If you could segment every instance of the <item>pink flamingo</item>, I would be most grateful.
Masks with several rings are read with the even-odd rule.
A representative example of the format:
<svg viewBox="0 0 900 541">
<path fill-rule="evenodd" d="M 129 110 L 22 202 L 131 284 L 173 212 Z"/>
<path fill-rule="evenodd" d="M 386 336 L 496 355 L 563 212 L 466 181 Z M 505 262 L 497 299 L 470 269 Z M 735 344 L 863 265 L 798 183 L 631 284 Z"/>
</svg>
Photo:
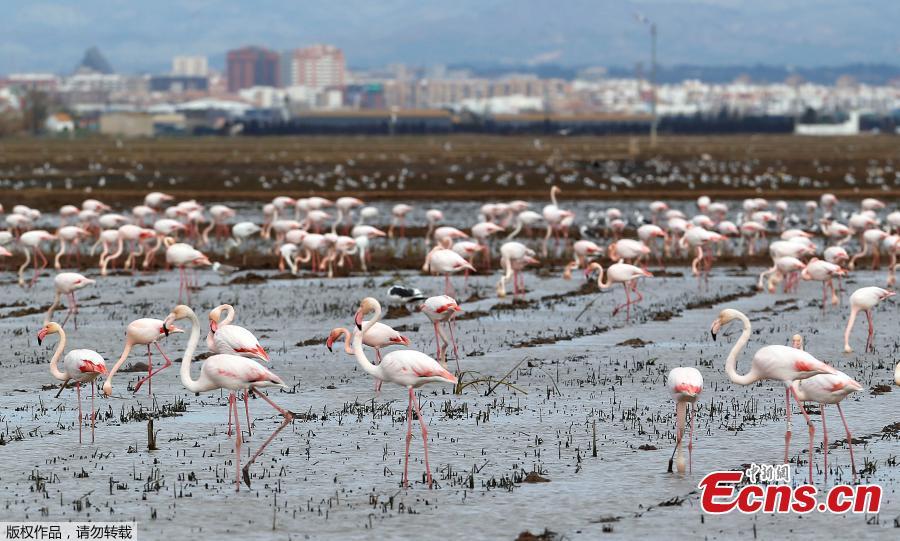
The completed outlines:
<svg viewBox="0 0 900 541">
<path fill-rule="evenodd" d="M 667 385 L 672 396 L 676 403 L 676 446 L 670 459 L 667 471 L 672 473 L 673 459 L 679 473 L 685 473 L 685 465 L 682 453 L 682 442 L 684 433 L 687 405 L 690 405 L 691 412 L 690 429 L 688 445 L 688 468 L 692 471 L 692 457 L 694 422 L 694 404 L 699 396 L 703 389 L 703 379 L 701 373 L 693 367 L 675 367 L 669 373 L 667 379 Z"/>
<path fill-rule="evenodd" d="M 450 274 L 465 270 L 476 272 L 475 267 L 464 258 L 450 248 L 449 243 L 450 239 L 448 237 L 443 244 L 432 249 L 427 256 L 423 266 L 423 270 L 429 271 L 433 274 L 443 274 L 445 277 L 445 294 L 450 295 L 454 291 L 450 279 Z"/>
<path fill-rule="evenodd" d="M 428 435 L 421 409 L 414 390 L 428 383 L 448 383 L 456 385 L 458 379 L 427 354 L 410 349 L 394 351 L 386 355 L 378 366 L 370 362 L 363 349 L 363 339 L 366 334 L 381 318 L 381 306 L 375 298 L 367 297 L 361 303 L 354 317 L 354 321 L 361 332 L 355 334 L 353 340 L 353 350 L 359 365 L 367 373 L 377 379 L 402 386 L 408 389 L 409 398 L 407 412 L 407 426 L 406 447 L 404 463 L 403 486 L 408 487 L 408 471 L 409 449 L 412 438 L 412 412 L 414 407 L 419 420 L 424 447 L 426 474 L 429 489 L 433 484 L 428 457 Z M 374 316 L 363 324 L 363 317 L 373 312 Z"/>
<path fill-rule="evenodd" d="M 395 205 L 392 209 L 392 221 L 389 227 L 387 237 L 389 238 L 393 238 L 395 229 L 399 227 L 399 237 L 402 238 L 405 236 L 405 220 L 408 213 L 413 210 L 413 206 L 401 203 Z"/>
<path fill-rule="evenodd" d="M 631 263 L 638 264 L 642 258 L 650 254 L 650 248 L 640 241 L 632 239 L 620 239 L 615 242 L 610 244 L 607 248 L 607 256 L 614 261 L 622 260 Z"/>
<path fill-rule="evenodd" d="M 142 318 L 132 321 L 126 328 L 126 337 L 125 346 L 121 355 L 109 373 L 102 388 L 103 393 L 108 397 L 112 395 L 112 380 L 114 376 L 128 357 L 133 347 L 137 345 L 147 345 L 147 365 L 148 375 L 139 381 L 133 391 L 137 393 L 144 382 L 148 382 L 148 395 L 153 394 L 150 379 L 158 373 L 171 365 L 171 361 L 159 345 L 159 340 L 170 333 L 183 333 L 183 330 L 173 326 L 164 329 L 164 321 L 151 318 Z M 165 364 L 161 367 L 154 371 L 152 362 L 151 345 L 154 345 L 165 360 Z"/>
<path fill-rule="evenodd" d="M 196 315 L 188 306 L 178 305 L 164 320 L 164 333 L 175 320 L 190 319 L 191 329 L 188 343 L 183 356 L 180 372 L 181 382 L 188 391 L 198 393 L 221 389 L 229 389 L 229 416 L 233 416 L 236 425 L 235 436 L 236 491 L 239 491 L 241 474 L 245 483 L 250 486 L 249 468 L 270 443 L 294 418 L 293 413 L 277 405 L 259 389 L 266 387 L 287 387 L 281 378 L 256 361 L 248 358 L 235 355 L 219 354 L 207 358 L 202 364 L 199 378 L 195 380 L 191 378 L 191 362 L 200 338 L 200 323 Z M 282 423 L 256 451 L 242 469 L 240 463 L 240 451 L 242 439 L 235 391 L 244 391 L 254 393 L 275 408 L 284 418 Z"/>
<path fill-rule="evenodd" d="M 581 268 L 585 269 L 585 274 L 590 258 L 603 254 L 603 249 L 594 242 L 587 240 L 579 240 L 574 243 L 573 247 L 574 257 L 573 261 L 567 264 L 564 269 L 563 278 L 567 280 L 571 279 L 573 270 Z"/>
<path fill-rule="evenodd" d="M 179 296 L 179 303 L 182 298 L 182 291 L 184 291 L 189 303 L 190 299 L 190 285 L 186 270 L 198 266 L 210 266 L 211 262 L 204 254 L 185 243 L 175 243 L 168 246 L 166 253 L 166 259 L 167 263 L 178 268 L 180 277 Z"/>
<path fill-rule="evenodd" d="M 87 278 L 79 273 L 70 272 L 58 273 L 54 279 L 55 293 L 54 300 L 49 309 L 45 317 L 44 324 L 49 323 L 52 319 L 53 314 L 60 304 L 62 295 L 68 296 L 69 300 L 67 314 L 61 326 L 64 327 L 70 316 L 72 316 L 76 331 L 77 329 L 77 315 L 78 311 L 75 295 L 75 291 L 95 283 L 95 280 Z"/>
<path fill-rule="evenodd" d="M 496 287 L 498 296 L 502 298 L 506 296 L 506 282 L 512 279 L 514 288 L 514 297 L 525 293 L 524 279 L 522 277 L 521 271 L 529 264 L 537 264 L 541 263 L 535 257 L 535 252 L 521 243 L 514 241 L 510 241 L 503 244 L 500 249 L 501 255 L 500 265 L 503 272 L 501 278 Z"/>
<path fill-rule="evenodd" d="M 827 293 L 830 288 L 832 298 L 831 305 L 837 305 L 839 301 L 832 281 L 833 277 L 839 277 L 844 276 L 848 273 L 838 265 L 814 258 L 807 263 L 806 267 L 801 273 L 801 278 L 805 280 L 814 280 L 823 282 L 823 311 L 827 311 Z"/>
<path fill-rule="evenodd" d="M 80 240 L 89 237 L 90 233 L 86 230 L 77 226 L 63 226 L 57 230 L 57 237 L 60 242 L 58 251 L 54 259 L 54 268 L 58 270 L 62 268 L 61 261 L 62 255 L 67 255 L 67 265 L 71 260 L 71 254 L 67 254 L 66 250 L 67 244 L 71 244 L 76 256 L 76 262 L 80 264 L 81 251 L 80 250 Z"/>
<path fill-rule="evenodd" d="M 34 253 L 34 274 L 28 286 L 29 288 L 33 286 L 39 276 L 47 266 L 48 260 L 41 251 L 40 246 L 42 242 L 55 240 L 57 237 L 44 230 L 32 230 L 21 234 L 19 239 L 25 259 L 18 271 L 18 282 L 20 286 L 25 287 L 24 274 L 24 270 L 31 262 L 31 254 Z M 42 262 L 40 268 L 38 268 L 38 262 L 39 258 Z"/>
<path fill-rule="evenodd" d="M 50 362 L 50 372 L 53 377 L 62 382 L 58 396 L 71 380 L 76 386 L 78 404 L 79 445 L 82 443 L 82 413 L 80 388 L 83 383 L 89 383 L 91 387 L 91 441 L 94 442 L 95 413 L 94 408 L 95 387 L 94 382 L 98 376 L 106 372 L 105 362 L 102 356 L 93 350 L 83 349 L 76 349 L 69 352 L 63 362 L 63 370 L 58 369 L 58 361 L 66 346 L 66 334 L 62 327 L 54 322 L 49 322 L 42 327 L 37 336 L 39 346 L 48 334 L 58 334 L 60 339 Z"/>
<path fill-rule="evenodd" d="M 741 321 L 743 326 L 741 336 L 730 352 L 726 360 L 726 373 L 732 382 L 739 385 L 751 385 L 762 380 L 781 381 L 785 387 L 786 411 L 786 422 L 784 463 L 788 463 L 788 454 L 791 436 L 791 406 L 790 399 L 792 394 L 807 423 L 809 431 L 809 473 L 811 482 L 812 474 L 814 428 L 807 413 L 799 399 L 793 392 L 791 385 L 794 380 L 802 380 L 821 374 L 837 374 L 835 369 L 807 353 L 788 346 L 770 345 L 762 347 L 754 354 L 749 372 L 743 375 L 737 373 L 737 357 L 749 341 L 752 331 L 751 324 L 746 315 L 736 309 L 724 309 L 712 323 L 710 332 L 714 341 L 722 327 L 735 320 Z"/>
<path fill-rule="evenodd" d="M 820 404 L 823 432 L 824 474 L 827 481 L 828 467 L 828 438 L 825 413 L 826 405 L 835 403 L 846 431 L 851 460 L 851 465 L 854 478 L 857 473 L 852 445 L 852 435 L 842 410 L 840 402 L 852 393 L 862 390 L 862 386 L 840 370 L 834 374 L 821 374 L 802 380 L 794 380 L 791 385 L 793 394 L 802 402 L 814 402 Z M 803 338 L 799 335 L 793 335 L 792 342 L 793 347 L 803 350 Z"/>
<path fill-rule="evenodd" d="M 382 358 L 381 349 L 389 346 L 396 345 L 410 346 L 410 340 L 389 326 L 379 322 L 377 322 L 363 338 L 363 344 L 374 349 L 376 353 L 376 364 L 380 364 Z M 333 351 L 333 344 L 341 338 L 341 336 L 345 336 L 345 352 L 350 355 L 354 354 L 351 343 L 351 333 L 347 328 L 333 328 L 326 342 L 326 346 L 329 351 Z M 375 379 L 375 392 L 380 391 L 382 382 L 381 380 Z"/>
<path fill-rule="evenodd" d="M 865 352 L 874 351 L 874 328 L 873 319 L 871 311 L 874 306 L 883 300 L 887 299 L 894 296 L 897 292 L 885 290 L 876 286 L 858 288 L 850 297 L 851 311 L 845 331 L 844 338 L 844 353 L 851 353 L 853 350 L 849 343 L 849 338 L 858 312 L 862 311 L 866 314 L 868 322 L 868 335 Z"/>
<path fill-rule="evenodd" d="M 419 308 L 433 324 L 436 338 L 436 355 L 441 364 L 447 365 L 446 350 L 452 344 L 458 368 L 459 355 L 453 332 L 453 320 L 456 314 L 462 311 L 455 299 L 446 295 L 428 297 L 419 307 Z M 449 330 L 449 340 L 443 330 L 442 324 L 446 324 Z"/>
<path fill-rule="evenodd" d="M 612 315 L 615 316 L 621 308 L 626 308 L 626 322 L 630 321 L 630 306 L 641 301 L 643 297 L 637 288 L 637 280 L 643 277 L 653 277 L 652 273 L 636 266 L 624 263 L 621 261 L 609 266 L 606 272 L 607 279 L 606 283 L 603 282 L 604 272 L 602 267 L 598 262 L 591 263 L 588 269 L 590 275 L 595 271 L 599 272 L 597 280 L 598 287 L 602 290 L 610 289 L 615 283 L 621 283 L 625 291 L 626 299 L 625 303 L 614 308 Z M 630 294 L 632 290 L 637 295 L 637 299 L 632 302 Z"/>
</svg>

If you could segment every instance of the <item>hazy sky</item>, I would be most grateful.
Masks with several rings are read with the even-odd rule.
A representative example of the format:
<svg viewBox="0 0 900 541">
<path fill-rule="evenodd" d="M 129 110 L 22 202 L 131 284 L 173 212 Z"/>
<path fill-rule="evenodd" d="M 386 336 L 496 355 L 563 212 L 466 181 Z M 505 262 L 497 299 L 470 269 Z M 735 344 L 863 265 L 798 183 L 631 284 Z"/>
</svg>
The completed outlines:
<svg viewBox="0 0 900 541">
<path fill-rule="evenodd" d="M 97 45 L 118 72 L 165 71 L 176 54 L 203 54 L 220 61 L 227 48 L 258 43 L 280 51 L 322 41 L 343 47 L 350 66 L 376 66 L 398 61 L 416 65 L 440 63 L 522 63 L 547 61 L 570 65 L 630 66 L 648 57 L 647 29 L 634 20 L 638 10 L 659 23 L 659 63 L 833 65 L 856 62 L 900 63 L 900 33 L 894 28 L 900 17 L 900 0 L 448 0 L 442 2 L 423 0 L 99 0 L 42 1 L 0 0 L 0 73 L 23 71 L 71 72 L 89 46 Z"/>
</svg>

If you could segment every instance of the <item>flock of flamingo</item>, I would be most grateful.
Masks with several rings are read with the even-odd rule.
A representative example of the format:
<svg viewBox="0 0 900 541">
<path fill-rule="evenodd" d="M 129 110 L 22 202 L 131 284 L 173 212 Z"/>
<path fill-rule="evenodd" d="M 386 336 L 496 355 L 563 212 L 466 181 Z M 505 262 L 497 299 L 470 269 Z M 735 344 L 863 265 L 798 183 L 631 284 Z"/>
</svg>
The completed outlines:
<svg viewBox="0 0 900 541">
<path fill-rule="evenodd" d="M 224 275 L 238 269 L 223 262 L 212 262 L 213 252 L 225 258 L 246 258 L 252 246 L 278 260 L 279 268 L 298 275 L 306 264 L 314 275 L 352 267 L 355 255 L 363 272 L 368 272 L 374 242 L 403 238 L 414 208 L 406 203 L 393 206 L 387 231 L 375 226 L 380 210 L 352 196 L 335 199 L 277 197 L 263 207 L 259 221 L 236 221 L 237 211 L 220 203 L 207 208 L 195 201 L 175 202 L 172 196 L 154 191 L 129 212 L 118 213 L 94 198 L 62 207 L 54 218 L 19 204 L 4 218 L 9 229 L 0 232 L 0 255 L 9 258 L 17 251 L 25 258 L 18 269 L 19 285 L 32 288 L 49 263 L 45 247 L 56 244 L 54 298 L 38 336 L 39 343 L 54 333 L 60 338 L 50 361 L 50 374 L 62 383 L 59 392 L 71 385 L 77 389 L 80 443 L 82 439 L 81 385 L 91 387 L 91 436 L 94 440 L 94 396 L 98 377 L 105 375 L 102 394 L 111 396 L 114 377 L 136 346 L 146 346 L 148 374 L 135 385 L 152 393 L 152 378 L 173 363 L 158 342 L 173 333 L 190 333 L 181 362 L 180 381 L 189 392 L 202 393 L 220 389 L 229 391 L 228 435 L 234 423 L 235 485 L 250 484 L 249 467 L 295 416 L 263 393 L 266 387 L 286 387 L 284 381 L 266 366 L 270 356 L 251 331 L 235 324 L 236 309 L 226 303 L 209 311 L 206 347 L 212 355 L 204 360 L 196 380 L 190 370 L 201 335 L 201 321 L 189 305 L 197 268 L 210 267 Z M 499 253 L 498 297 L 505 297 L 510 281 L 514 297 L 525 295 L 524 269 L 570 253 L 561 275 L 569 280 L 577 269 L 604 290 L 621 283 L 625 301 L 614 308 L 612 317 L 624 309 L 626 322 L 643 297 L 636 287 L 640 279 L 653 277 L 646 264 L 687 261 L 701 288 L 705 287 L 715 258 L 727 255 L 749 261 L 764 254 L 764 241 L 773 264 L 759 275 L 758 288 L 773 292 L 780 283 L 785 293 L 795 292 L 800 280 L 823 282 L 822 311 L 840 302 L 843 278 L 867 257 L 876 270 L 885 256 L 890 260 L 885 287 L 861 287 L 849 296 L 850 312 L 844 336 L 844 352 L 851 352 L 850 335 L 859 311 L 868 319 L 867 352 L 874 349 L 873 306 L 892 296 L 900 244 L 900 211 L 885 213 L 885 202 L 863 199 L 857 212 L 839 214 L 837 198 L 829 193 L 805 204 L 800 215 L 792 213 L 787 202 L 748 198 L 735 213 L 725 203 L 699 197 L 696 215 L 689 217 L 659 200 L 630 216 L 615 208 L 592 214 L 582 226 L 575 227 L 575 213 L 559 203 L 560 190 L 553 186 L 549 202 L 537 213 L 527 201 L 485 204 L 469 232 L 447 225 L 441 209 L 427 209 L 422 271 L 443 277 L 443 295 L 427 296 L 415 288 L 394 285 L 388 293 L 421 311 L 435 327 L 435 358 L 410 348 L 410 340 L 381 321 L 382 307 L 374 297 L 363 298 L 353 316 L 353 327 L 332 329 L 325 342 L 330 350 L 343 339 L 343 348 L 375 382 L 376 392 L 385 381 L 408 389 L 406 450 L 402 483 L 408 487 L 408 466 L 414 409 L 422 432 L 427 482 L 431 486 L 427 428 L 414 390 L 428 383 L 457 384 L 459 358 L 454 337 L 454 317 L 461 311 L 450 276 L 487 271 Z M 154 269 L 161 254 L 163 267 L 179 269 L 179 302 L 164 319 L 142 318 L 127 324 L 122 354 L 109 371 L 102 356 L 91 349 L 67 350 L 66 323 L 78 326 L 76 292 L 103 279 L 121 262 L 123 272 L 137 273 Z M 735 309 L 724 309 L 711 324 L 712 338 L 733 321 L 741 322 L 742 332 L 724 364 L 728 379 L 740 386 L 770 379 L 784 384 L 786 405 L 785 462 L 790 448 L 792 397 L 808 424 L 811 479 L 815 431 L 803 403 L 821 403 L 826 466 L 828 449 L 824 406 L 835 404 L 845 426 L 854 475 L 852 439 L 840 402 L 862 386 L 852 378 L 804 351 L 801 337 L 793 336 L 793 347 L 769 344 L 757 350 L 745 375 L 737 372 L 737 359 L 753 335 L 749 318 Z M 669 372 L 667 384 L 676 405 L 676 444 L 669 465 L 682 473 L 690 468 L 693 443 L 693 406 L 703 390 L 703 377 L 695 367 L 677 367 Z M 241 468 L 242 431 L 238 401 L 244 399 L 247 430 L 251 430 L 248 400 L 251 393 L 265 400 L 284 420 Z M 79 270 L 96 263 L 95 278 L 64 270 L 74 260 Z M 65 296 L 68 310 L 61 324 L 52 320 Z M 449 372 L 447 351 L 453 345 L 457 373 Z M 687 466 L 681 447 L 689 424 Z M 55 232 L 36 228 L 35 224 L 56 222 Z M 153 349 L 165 360 L 154 368 Z M 375 361 L 369 359 L 364 346 L 374 349 Z M 176 323 L 187 320 L 190 329 L 180 329 Z M 900 386 L 900 363 L 894 381 Z M 383 355 L 383 348 L 401 347 Z M 859 245 L 852 255 L 846 247 Z"/>
</svg>

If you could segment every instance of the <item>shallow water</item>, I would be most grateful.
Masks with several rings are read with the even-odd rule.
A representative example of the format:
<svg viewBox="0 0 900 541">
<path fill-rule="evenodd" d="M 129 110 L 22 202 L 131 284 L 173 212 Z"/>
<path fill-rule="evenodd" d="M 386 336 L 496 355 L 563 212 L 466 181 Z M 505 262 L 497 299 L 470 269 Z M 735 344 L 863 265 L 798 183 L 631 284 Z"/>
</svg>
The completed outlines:
<svg viewBox="0 0 900 541">
<path fill-rule="evenodd" d="M 237 323 L 252 329 L 272 356 L 272 367 L 293 389 L 267 393 L 274 401 L 300 415 L 251 467 L 252 488 L 234 492 L 233 440 L 226 436 L 227 400 L 218 392 L 192 396 L 179 384 L 177 364 L 152 380 L 157 406 L 183 400 L 187 411 L 155 420 L 159 450 L 147 451 L 147 422 L 121 419 L 122 411 L 154 407 L 144 388 L 136 397 L 127 389 L 141 374 L 119 373 L 112 399 L 98 399 L 97 443 L 78 445 L 74 391 L 39 390 L 52 382 L 46 364 L 57 342 L 52 337 L 39 348 L 34 340 L 44 314 L 7 318 L 10 312 L 51 302 L 51 278 L 45 274 L 33 291 L 20 290 L 9 272 L 0 275 L 0 339 L 8 346 L 0 357 L 0 424 L 7 444 L 0 448 L 0 479 L 5 485 L 0 520 L 137 520 L 141 539 L 161 539 L 172 536 L 237 534 L 246 539 L 290 538 L 514 538 L 522 531 L 555 531 L 569 538 L 667 538 L 672 532 L 714 538 L 777 538 L 818 539 L 838 530 L 864 537 L 891 537 L 898 514 L 898 436 L 881 430 L 899 420 L 900 392 L 890 383 L 898 353 L 896 302 L 883 303 L 875 312 L 877 354 L 840 354 L 847 306 L 821 311 L 818 283 L 801 283 L 798 296 L 753 292 L 757 270 L 717 269 L 703 292 L 689 276 L 648 279 L 639 286 L 645 297 L 629 324 L 610 313 L 623 291 L 570 295 L 582 282 L 561 280 L 558 272 L 526 273 L 527 304 L 494 298 L 495 276 L 474 276 L 464 292 L 461 277 L 453 280 L 465 311 L 457 325 L 462 369 L 496 381 L 512 370 L 507 386 L 472 385 L 456 396 L 447 386 L 431 385 L 419 390 L 429 432 L 430 460 L 436 484 L 430 492 L 425 485 L 421 435 L 414 425 L 408 490 L 400 489 L 406 420 L 406 390 L 386 385 L 379 397 L 353 358 L 323 347 L 329 328 L 350 325 L 355 303 L 373 292 L 386 304 L 387 275 L 333 279 L 305 278 L 231 287 L 211 272 L 198 274 L 203 286 L 191 303 L 205 325 L 205 312 L 222 301 L 237 306 Z M 853 437 L 867 441 L 855 446 L 857 465 L 873 461 L 877 467 L 862 481 L 885 487 L 878 520 L 861 515 L 705 516 L 700 512 L 696 484 L 707 472 L 781 460 L 784 423 L 783 389 L 769 382 L 743 388 L 728 382 L 722 364 L 740 330 L 731 328 L 717 343 L 709 340 L 709 324 L 723 306 L 736 307 L 749 315 L 756 329 L 748 350 L 775 343 L 786 344 L 793 333 L 805 335 L 809 352 L 857 378 L 867 389 L 844 402 Z M 121 351 L 125 324 L 139 317 L 165 317 L 177 299 L 177 274 L 156 273 L 138 277 L 112 276 L 80 293 L 79 330 L 67 325 L 70 347 L 89 347 L 101 353 L 111 367 Z M 674 440 L 674 407 L 664 383 L 669 368 L 695 365 L 704 375 L 705 389 L 698 403 L 692 473 L 684 476 L 665 473 Z M 817 427 L 815 484 L 822 487 L 850 480 L 848 451 L 844 445 L 831 449 L 827 483 L 823 477 L 819 417 L 812 416 Z M 254 435 L 245 437 L 244 462 L 281 419 L 263 400 L 251 400 Z M 403 328 L 415 348 L 434 353 L 433 330 L 422 314 L 387 321 Z M 794 483 L 807 481 L 806 435 L 797 411 L 791 457 Z M 444 280 L 402 272 L 402 282 L 435 292 Z M 884 274 L 856 271 L 846 287 L 882 284 Z M 171 357 L 180 358 L 187 335 L 174 335 L 162 344 Z M 845 438 L 835 410 L 829 408 L 830 441 Z M 521 476 L 538 470 L 550 483 L 521 484 Z M 865 324 L 859 321 L 853 337 L 857 351 L 864 346 Z M 873 396 L 869 388 L 890 384 L 894 391 Z M 592 426 L 596 423 L 598 457 L 592 457 Z M 620 344 L 635 337 L 646 343 L 641 348 Z M 738 371 L 745 372 L 751 353 L 742 354 Z M 588 301 L 596 298 L 590 309 L 576 319 Z M 129 362 L 146 360 L 137 350 Z"/>
</svg>

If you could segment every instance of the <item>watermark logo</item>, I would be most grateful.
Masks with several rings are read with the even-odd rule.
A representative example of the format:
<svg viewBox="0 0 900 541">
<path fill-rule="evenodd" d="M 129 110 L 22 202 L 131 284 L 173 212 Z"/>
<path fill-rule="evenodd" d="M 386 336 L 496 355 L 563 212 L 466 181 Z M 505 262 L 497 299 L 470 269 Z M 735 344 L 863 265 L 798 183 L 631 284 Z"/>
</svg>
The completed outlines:
<svg viewBox="0 0 900 541">
<path fill-rule="evenodd" d="M 725 514 L 736 510 L 746 514 L 761 513 L 792 513 L 805 514 L 815 511 L 841 514 L 849 512 L 856 513 L 879 513 L 883 489 L 878 485 L 837 485 L 822 494 L 823 498 L 819 500 L 819 491 L 814 485 L 806 484 L 795 486 L 790 485 L 790 466 L 786 464 L 753 464 L 745 471 L 718 471 L 707 474 L 698 485 L 701 490 L 701 508 L 707 514 Z"/>
<path fill-rule="evenodd" d="M 120 540 L 131 541 L 136 540 L 136 524 L 132 522 L 0 522 L 0 541 L 13 540 L 69 540 L 73 541 L 84 540 L 98 540 L 103 541 Z"/>
</svg>

